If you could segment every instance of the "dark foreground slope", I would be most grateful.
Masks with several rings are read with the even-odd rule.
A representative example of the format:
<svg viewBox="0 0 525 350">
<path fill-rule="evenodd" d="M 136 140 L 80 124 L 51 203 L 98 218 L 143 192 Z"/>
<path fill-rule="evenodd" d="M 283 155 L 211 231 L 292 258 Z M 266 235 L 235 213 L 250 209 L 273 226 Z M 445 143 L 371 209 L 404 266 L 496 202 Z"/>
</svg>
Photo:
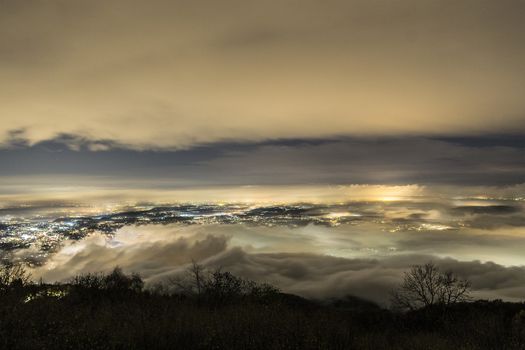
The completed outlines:
<svg viewBox="0 0 525 350">
<path fill-rule="evenodd" d="M 222 293 L 194 295 L 168 295 L 143 291 L 140 284 L 129 283 L 119 286 L 102 287 L 85 280 L 78 284 L 12 286 L 2 290 L 0 309 L 0 348 L 5 349 L 272 349 L 525 349 L 525 305 L 516 303 L 486 302 L 461 303 L 445 308 L 429 308 L 402 314 L 394 313 L 353 297 L 337 301 L 315 302 L 275 291 L 248 294 Z"/>
</svg>

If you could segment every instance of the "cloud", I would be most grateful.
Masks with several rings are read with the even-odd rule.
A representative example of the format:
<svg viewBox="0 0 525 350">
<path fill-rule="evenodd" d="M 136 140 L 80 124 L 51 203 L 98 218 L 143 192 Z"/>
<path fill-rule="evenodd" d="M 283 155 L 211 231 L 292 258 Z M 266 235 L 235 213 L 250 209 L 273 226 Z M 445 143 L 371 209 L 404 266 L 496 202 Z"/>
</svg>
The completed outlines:
<svg viewBox="0 0 525 350">
<path fill-rule="evenodd" d="M 117 265 L 121 266 L 127 270 L 139 272 L 146 277 L 158 275 L 168 271 L 173 272 L 193 259 L 200 261 L 226 250 L 227 239 L 223 236 L 197 234 L 185 233 L 181 228 L 173 230 L 164 230 L 160 227 L 150 227 L 146 232 L 127 228 L 113 238 L 109 238 L 102 234 L 95 234 L 79 241 L 69 241 L 41 268 L 35 270 L 35 276 L 54 281 L 66 279 L 77 274 L 88 272 L 106 271 Z M 20 251 L 18 255 L 26 254 L 28 252 Z"/>
<path fill-rule="evenodd" d="M 270 227 L 255 227 L 239 225 L 173 225 L 161 226 L 124 227 L 111 238 L 97 233 L 79 241 L 68 242 L 42 266 L 33 270 L 33 276 L 47 281 L 66 280 L 75 274 L 109 270 L 118 264 L 126 271 L 140 272 L 150 286 L 182 273 L 192 258 L 211 268 L 220 267 L 246 278 L 273 283 L 285 291 L 315 298 L 331 297 L 352 294 L 383 303 L 387 303 L 389 290 L 399 282 L 403 273 L 413 265 L 432 260 L 445 269 L 449 269 L 472 281 L 475 297 L 517 300 L 524 297 L 525 285 L 525 266 L 509 266 L 507 258 L 515 256 L 514 263 L 523 262 L 521 253 L 525 247 L 522 231 L 511 237 L 503 230 L 496 232 L 468 232 L 456 231 L 447 233 L 427 231 L 390 233 L 372 225 L 344 225 L 333 228 L 310 226 L 302 228 Z M 472 253 L 487 257 L 496 262 L 480 262 Z"/>
<path fill-rule="evenodd" d="M 522 96 L 525 80 L 524 24 L 520 15 L 525 7 L 520 0 L 418 1 L 414 0 L 392 1 L 276 1 L 250 2 L 231 0 L 219 3 L 209 0 L 190 2 L 157 0 L 151 1 L 25 1 L 7 0 L 0 3 L 0 75 L 5 83 L 0 86 L 0 137 L 7 145 L 16 131 L 32 144 L 65 133 L 96 140 L 109 140 L 135 148 L 182 148 L 197 144 L 226 140 L 260 140 L 280 138 L 327 137 L 344 134 L 362 135 L 453 134 L 524 131 L 525 103 Z"/>
<path fill-rule="evenodd" d="M 348 184 L 382 184 L 461 185 L 465 186 L 482 185 L 504 186 L 523 183 L 525 176 L 525 144 L 516 142 L 510 145 L 505 144 L 506 137 L 482 139 L 496 144 L 480 146 L 475 139 L 463 138 L 462 143 L 449 140 L 415 137 L 348 138 L 323 140 L 285 140 L 256 143 L 217 143 L 182 151 L 139 151 L 127 149 L 107 140 L 95 141 L 71 135 L 63 135 L 58 138 L 27 147 L 0 150 L 0 175 L 4 184 L 9 184 L 9 175 L 17 178 L 38 175 L 44 180 L 46 176 L 59 182 L 77 182 L 80 186 L 84 177 L 90 176 L 93 183 L 98 177 L 104 186 L 116 185 L 120 187 L 133 179 L 142 188 L 146 186 L 172 188 L 206 186 L 247 185 Z"/>
<path fill-rule="evenodd" d="M 281 287 L 286 291 L 313 298 L 340 297 L 350 294 L 387 305 L 390 291 L 401 281 L 403 273 L 409 270 L 411 266 L 432 261 L 444 270 L 450 270 L 472 282 L 473 296 L 477 298 L 502 298 L 508 300 L 522 301 L 525 294 L 525 267 L 507 267 L 490 262 L 472 261 L 468 262 L 428 255 L 404 255 L 379 259 L 362 259 L 340 258 L 323 255 L 303 254 L 248 254 L 237 248 L 213 262 L 225 269 L 249 278 L 268 280 Z"/>
<path fill-rule="evenodd" d="M 232 182 L 247 181 L 260 184 L 277 182 L 285 183 L 394 184 L 416 183 L 421 184 L 498 185 L 522 183 L 525 176 L 525 168 L 524 145 L 514 147 L 494 146 L 478 147 L 441 140 L 420 138 L 357 138 L 353 139 L 327 141 L 318 143 L 278 144 L 262 145 L 254 149 L 239 149 L 226 151 L 215 158 L 202 162 L 198 165 L 204 169 L 210 169 L 216 178 L 229 176 Z"/>
</svg>

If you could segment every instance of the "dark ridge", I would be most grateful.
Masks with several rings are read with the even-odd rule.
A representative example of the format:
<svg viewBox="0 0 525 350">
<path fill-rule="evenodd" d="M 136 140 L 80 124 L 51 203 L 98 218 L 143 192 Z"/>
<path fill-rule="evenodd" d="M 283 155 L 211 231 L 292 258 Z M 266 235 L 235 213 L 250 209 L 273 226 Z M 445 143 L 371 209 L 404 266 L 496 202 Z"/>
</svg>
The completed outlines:
<svg viewBox="0 0 525 350">
<path fill-rule="evenodd" d="M 197 291 L 192 283 L 182 283 L 182 288 L 168 293 L 162 288 L 146 289 L 139 275 L 127 275 L 117 268 L 109 274 L 91 274 L 78 276 L 64 284 L 33 284 L 22 274 L 12 273 L 0 283 L 0 349 L 7 349 L 262 349 L 379 349 L 498 349 L 519 350 L 525 347 L 525 304 L 482 300 L 445 305 L 434 305 L 407 312 L 397 312 L 382 308 L 372 302 L 350 295 L 342 298 L 316 301 L 281 292 L 270 286 L 242 279 L 225 272 L 216 271 L 204 279 L 205 283 Z M 203 271 L 196 264 L 193 271 Z"/>
</svg>

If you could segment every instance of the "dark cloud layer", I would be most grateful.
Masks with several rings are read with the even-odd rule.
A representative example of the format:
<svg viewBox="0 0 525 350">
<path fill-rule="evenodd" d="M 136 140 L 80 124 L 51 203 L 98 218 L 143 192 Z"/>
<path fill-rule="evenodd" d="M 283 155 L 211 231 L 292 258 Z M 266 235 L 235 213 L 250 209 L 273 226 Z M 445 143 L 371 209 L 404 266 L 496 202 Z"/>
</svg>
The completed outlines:
<svg viewBox="0 0 525 350">
<path fill-rule="evenodd" d="M 508 145 L 505 137 L 489 138 L 491 144 L 480 144 L 479 139 L 445 140 L 421 138 L 352 138 L 325 140 L 287 140 L 258 143 L 226 143 L 212 144 L 181 151 L 136 151 L 120 147 L 108 141 L 93 141 L 65 135 L 60 138 L 35 145 L 0 150 L 0 176 L 67 175 L 104 176 L 107 185 L 124 179 L 149 179 L 152 185 L 158 180 L 168 186 L 209 185 L 313 184 L 411 184 L 504 185 L 524 183 L 525 179 L 525 143 L 516 141 Z"/>
</svg>

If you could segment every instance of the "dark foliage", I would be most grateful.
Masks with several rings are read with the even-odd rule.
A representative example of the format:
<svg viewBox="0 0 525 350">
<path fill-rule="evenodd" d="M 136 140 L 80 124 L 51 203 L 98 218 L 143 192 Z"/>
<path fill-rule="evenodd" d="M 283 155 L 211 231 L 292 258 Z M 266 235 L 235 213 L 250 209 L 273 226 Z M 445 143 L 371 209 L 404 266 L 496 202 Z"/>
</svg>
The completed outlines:
<svg viewBox="0 0 525 350">
<path fill-rule="evenodd" d="M 437 304 L 404 313 L 395 313 L 355 297 L 319 302 L 311 301 L 294 295 L 284 294 L 268 286 L 261 294 L 260 285 L 220 271 L 201 275 L 203 283 L 201 292 L 167 294 L 144 290 L 142 281 L 138 275 L 126 275 L 118 268 L 111 273 L 78 276 L 69 283 L 57 285 L 33 284 L 24 278 L 8 281 L 2 288 L 2 302 L 0 306 L 0 348 L 7 349 L 266 349 L 525 349 L 525 304 L 496 301 L 459 302 L 452 304 Z"/>
</svg>

